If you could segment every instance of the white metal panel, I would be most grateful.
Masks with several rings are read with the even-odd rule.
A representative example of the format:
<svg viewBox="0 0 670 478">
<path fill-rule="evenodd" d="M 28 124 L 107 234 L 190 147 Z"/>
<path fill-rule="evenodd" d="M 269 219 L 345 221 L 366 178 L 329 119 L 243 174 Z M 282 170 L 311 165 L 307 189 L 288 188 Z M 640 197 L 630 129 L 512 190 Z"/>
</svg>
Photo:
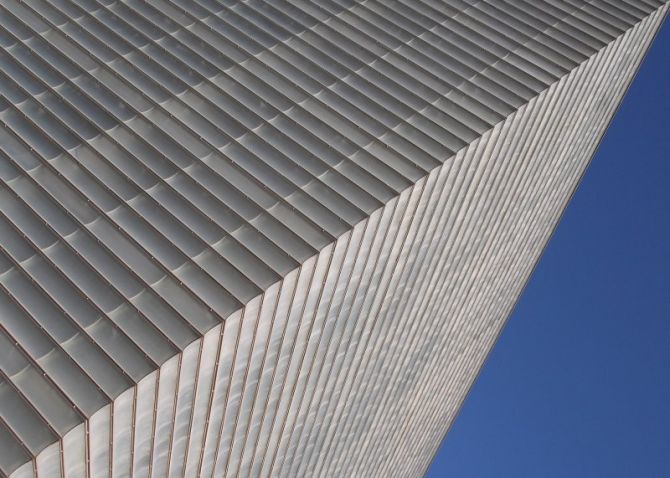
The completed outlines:
<svg viewBox="0 0 670 478">
<path fill-rule="evenodd" d="M 0 454 L 0 474 L 64 476 L 270 476 L 408 476 L 424 470 L 536 261 L 669 6 L 661 0 L 554 0 L 507 2 L 501 0 L 229 1 L 0 0 L 0 346 L 0 376 L 3 398 L 0 437 L 8 453 Z"/>
</svg>

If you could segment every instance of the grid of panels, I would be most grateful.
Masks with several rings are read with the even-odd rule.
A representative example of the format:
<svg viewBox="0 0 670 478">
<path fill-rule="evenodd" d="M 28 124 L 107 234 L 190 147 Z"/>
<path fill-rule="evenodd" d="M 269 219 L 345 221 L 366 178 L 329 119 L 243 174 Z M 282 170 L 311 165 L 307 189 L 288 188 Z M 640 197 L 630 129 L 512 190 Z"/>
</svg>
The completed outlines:
<svg viewBox="0 0 670 478">
<path fill-rule="evenodd" d="M 2 1 L 0 5 L 0 309 L 0 397 L 0 473 L 18 476 L 240 476 L 363 475 L 379 469 L 386 475 L 412 475 L 424 469 L 505 318 L 668 6 L 659 1 L 317 1 Z"/>
</svg>

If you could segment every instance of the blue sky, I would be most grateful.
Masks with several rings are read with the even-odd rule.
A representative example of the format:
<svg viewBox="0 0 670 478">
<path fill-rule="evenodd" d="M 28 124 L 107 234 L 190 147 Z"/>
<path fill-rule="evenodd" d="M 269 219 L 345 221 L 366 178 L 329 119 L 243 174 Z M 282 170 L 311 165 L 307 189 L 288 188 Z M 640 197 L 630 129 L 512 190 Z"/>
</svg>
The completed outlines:
<svg viewBox="0 0 670 478">
<path fill-rule="evenodd" d="M 670 478 L 670 22 L 666 22 L 655 42 L 508 323 L 429 470 L 426 477 L 485 478 L 561 477 Z"/>
</svg>

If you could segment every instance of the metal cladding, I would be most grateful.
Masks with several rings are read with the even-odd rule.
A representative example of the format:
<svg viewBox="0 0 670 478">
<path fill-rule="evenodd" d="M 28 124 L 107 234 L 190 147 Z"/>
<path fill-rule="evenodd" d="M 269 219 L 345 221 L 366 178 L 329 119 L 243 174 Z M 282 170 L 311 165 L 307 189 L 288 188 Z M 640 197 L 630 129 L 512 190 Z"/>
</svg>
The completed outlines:
<svg viewBox="0 0 670 478">
<path fill-rule="evenodd" d="M 657 0 L 224 0 L 0 0 L 0 475 L 16 477 L 311 476 L 418 476 L 425 470 L 510 311 L 669 7 Z"/>
</svg>

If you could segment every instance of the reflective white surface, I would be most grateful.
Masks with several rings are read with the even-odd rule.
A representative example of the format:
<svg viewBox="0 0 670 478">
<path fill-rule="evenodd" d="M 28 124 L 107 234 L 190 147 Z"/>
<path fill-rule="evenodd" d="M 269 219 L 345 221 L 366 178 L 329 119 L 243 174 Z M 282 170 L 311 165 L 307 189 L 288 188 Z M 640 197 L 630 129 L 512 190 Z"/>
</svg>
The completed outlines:
<svg viewBox="0 0 670 478">
<path fill-rule="evenodd" d="M 650 1 L 542 2 L 544 9 L 525 1 L 523 10 L 501 1 L 344 2 L 339 0 L 217 3 L 201 0 L 93 2 L 0 1 L 0 280 L 1 346 L 0 471 L 12 468 L 12 477 L 239 476 L 416 476 L 424 471 L 539 256 L 668 7 Z"/>
</svg>

